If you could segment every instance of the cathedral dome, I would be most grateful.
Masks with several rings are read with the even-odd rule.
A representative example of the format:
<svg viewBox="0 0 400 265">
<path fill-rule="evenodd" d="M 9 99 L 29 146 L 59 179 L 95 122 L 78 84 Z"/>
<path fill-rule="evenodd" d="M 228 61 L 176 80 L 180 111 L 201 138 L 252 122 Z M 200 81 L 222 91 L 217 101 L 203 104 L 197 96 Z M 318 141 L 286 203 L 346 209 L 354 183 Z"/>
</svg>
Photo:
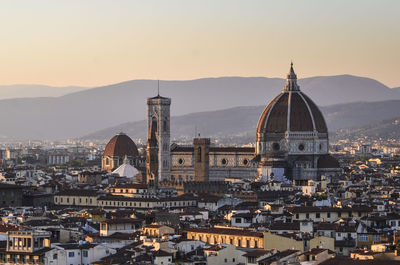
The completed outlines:
<svg viewBox="0 0 400 265">
<path fill-rule="evenodd" d="M 327 133 L 328 131 L 323 115 L 317 106 L 308 96 L 301 92 L 297 83 L 297 77 L 293 70 L 293 66 L 291 66 L 290 71 L 287 77 L 287 82 L 283 90 L 279 95 L 275 97 L 265 109 L 260 118 L 257 128 L 257 135 L 269 133 L 301 132 L 308 132 Z"/>
<path fill-rule="evenodd" d="M 105 147 L 104 156 L 115 157 L 122 157 L 126 156 L 131 157 L 136 157 L 140 154 L 138 154 L 138 150 L 136 145 L 130 137 L 123 133 L 119 133 L 112 138 Z"/>
<path fill-rule="evenodd" d="M 317 106 L 308 96 L 301 92 L 297 82 L 297 78 L 292 65 L 286 79 L 286 84 L 282 92 L 273 99 L 264 110 L 259 120 L 257 128 L 257 137 L 255 147 L 255 151 L 256 157 L 259 157 L 260 162 L 258 170 L 260 176 L 272 176 L 281 178 L 286 177 L 290 179 L 312 179 L 317 180 L 320 174 L 333 176 L 340 173 L 338 161 L 333 157 L 329 155 L 329 146 L 328 131 L 325 120 L 321 112 Z M 277 163 L 282 160 L 286 163 Z"/>
</svg>

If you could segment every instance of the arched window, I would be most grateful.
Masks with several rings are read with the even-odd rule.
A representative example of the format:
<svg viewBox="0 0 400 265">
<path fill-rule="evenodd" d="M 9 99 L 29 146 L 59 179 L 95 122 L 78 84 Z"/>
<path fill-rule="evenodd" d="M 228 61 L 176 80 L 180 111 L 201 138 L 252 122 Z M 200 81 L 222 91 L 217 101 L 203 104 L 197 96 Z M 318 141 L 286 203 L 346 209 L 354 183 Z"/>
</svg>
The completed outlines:
<svg viewBox="0 0 400 265">
<path fill-rule="evenodd" d="M 168 128 L 167 129 L 168 123 L 167 125 L 167 120 L 164 120 L 163 123 L 163 131 L 166 132 Z"/>
<path fill-rule="evenodd" d="M 201 147 L 198 147 L 197 150 L 197 162 L 201 162 L 202 158 L 201 160 L 202 152 Z"/>
</svg>

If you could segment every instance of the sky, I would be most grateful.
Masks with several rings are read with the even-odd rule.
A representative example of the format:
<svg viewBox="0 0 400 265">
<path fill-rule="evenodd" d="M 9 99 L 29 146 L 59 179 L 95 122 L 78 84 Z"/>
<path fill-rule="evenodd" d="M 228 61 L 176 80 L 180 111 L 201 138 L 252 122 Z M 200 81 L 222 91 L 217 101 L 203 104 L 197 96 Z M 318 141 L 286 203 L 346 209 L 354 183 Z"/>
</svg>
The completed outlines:
<svg viewBox="0 0 400 265">
<path fill-rule="evenodd" d="M 42 84 L 58 86 L 100 86 L 135 79 L 186 80 L 206 77 L 241 76 L 285 77 L 292 59 L 299 78 L 326 75 L 349 74 L 374 78 L 390 87 L 400 86 L 399 62 L 400 58 L 400 25 L 399 20 L 400 0 L 338 0 L 332 1 L 312 0 L 280 1 L 256 0 L 158 0 L 0 0 L 0 85 L 23 84 Z"/>
</svg>

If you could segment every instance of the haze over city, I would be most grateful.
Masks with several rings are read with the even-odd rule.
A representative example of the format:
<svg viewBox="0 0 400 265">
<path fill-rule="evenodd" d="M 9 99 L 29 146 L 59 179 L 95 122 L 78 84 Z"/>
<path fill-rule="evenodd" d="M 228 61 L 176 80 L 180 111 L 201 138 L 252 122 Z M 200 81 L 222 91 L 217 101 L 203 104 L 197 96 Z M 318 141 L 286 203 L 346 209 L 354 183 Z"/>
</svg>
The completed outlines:
<svg viewBox="0 0 400 265">
<path fill-rule="evenodd" d="M 400 40 L 399 1 L 341 0 L 254 1 L 236 0 L 148 0 L 144 1 L 126 0 L 28 0 L 0 1 L 0 265 L 366 265 L 400 265 L 400 82 L 398 70 Z"/>
</svg>

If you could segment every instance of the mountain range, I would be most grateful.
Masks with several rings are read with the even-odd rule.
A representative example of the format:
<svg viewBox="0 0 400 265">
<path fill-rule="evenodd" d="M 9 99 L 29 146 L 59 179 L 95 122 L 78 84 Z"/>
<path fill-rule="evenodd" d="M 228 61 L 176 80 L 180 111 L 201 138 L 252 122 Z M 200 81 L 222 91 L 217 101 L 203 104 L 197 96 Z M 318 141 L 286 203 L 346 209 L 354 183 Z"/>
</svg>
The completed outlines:
<svg viewBox="0 0 400 265">
<path fill-rule="evenodd" d="M 400 87 L 394 87 L 396 88 L 392 88 L 392 91 L 400 92 Z"/>
<path fill-rule="evenodd" d="M 120 130 L 124 123 L 144 120 L 146 116 L 146 110 L 145 99 L 157 93 L 157 80 L 134 80 L 112 85 L 88 89 L 57 97 L 46 97 L 7 99 L 0 100 L 0 137 L 5 140 L 48 139 L 60 139 L 81 137 L 106 128 L 114 128 L 107 138 Z M 160 95 L 172 98 L 171 115 L 180 117 L 189 129 L 179 129 L 175 126 L 177 134 L 181 130 L 191 131 L 193 136 L 196 127 L 205 134 L 212 135 L 215 128 L 222 124 L 226 124 L 226 128 L 237 126 L 239 116 L 247 126 L 255 126 L 260 112 L 267 103 L 282 90 L 285 80 L 278 78 L 252 77 L 223 77 L 219 78 L 208 78 L 184 81 L 160 81 Z M 373 79 L 348 75 L 313 77 L 299 80 L 300 87 L 307 94 L 320 106 L 336 105 L 327 108 L 332 108 L 332 113 L 340 113 L 342 107 L 338 104 L 361 102 L 371 102 L 400 99 L 400 89 L 392 89 Z M 224 110 L 220 114 L 220 120 L 213 124 L 206 120 L 195 121 L 196 114 L 191 114 L 185 118 L 181 115 L 198 112 Z M 241 106 L 262 106 L 258 107 L 241 108 L 254 111 L 254 118 L 249 114 L 232 113 L 232 108 Z M 331 129 L 336 127 L 332 126 L 327 115 L 328 124 Z M 359 119 L 369 119 L 361 113 Z M 222 132 L 227 130 L 218 128 Z"/>
<path fill-rule="evenodd" d="M 29 85 L 20 84 L 16 85 L 0 85 L 0 99 L 24 98 L 47 97 L 57 97 L 76 92 L 88 89 L 87 87 L 72 86 L 62 87 L 58 87 L 42 85 Z"/>
<path fill-rule="evenodd" d="M 204 137 L 234 139 L 235 142 L 247 143 L 254 140 L 258 119 L 266 106 L 256 106 L 254 107 L 237 107 L 224 110 L 195 113 L 179 116 L 171 117 L 171 139 L 189 140 L 199 133 Z M 362 102 L 350 103 L 321 107 L 330 132 L 335 132 L 340 129 L 346 129 L 346 132 L 361 133 L 367 129 L 372 133 L 364 132 L 371 136 L 381 133 L 387 136 L 400 134 L 400 127 L 395 125 L 389 127 L 387 126 L 400 117 L 400 100 L 390 100 L 392 101 L 368 102 Z M 109 139 L 117 132 L 122 131 L 130 136 L 137 142 L 142 143 L 146 136 L 146 120 L 141 121 L 125 123 L 118 126 L 109 128 L 87 135 L 82 139 L 92 139 L 105 140 Z M 386 128 L 392 128 L 394 132 L 387 131 Z"/>
<path fill-rule="evenodd" d="M 400 139 L 400 116 L 398 116 L 393 118 L 387 119 L 377 122 L 359 127 L 352 127 L 345 129 L 337 131 L 337 136 L 341 138 L 350 137 L 354 136 L 361 137 L 365 136 L 379 138 L 385 138 Z"/>
</svg>

